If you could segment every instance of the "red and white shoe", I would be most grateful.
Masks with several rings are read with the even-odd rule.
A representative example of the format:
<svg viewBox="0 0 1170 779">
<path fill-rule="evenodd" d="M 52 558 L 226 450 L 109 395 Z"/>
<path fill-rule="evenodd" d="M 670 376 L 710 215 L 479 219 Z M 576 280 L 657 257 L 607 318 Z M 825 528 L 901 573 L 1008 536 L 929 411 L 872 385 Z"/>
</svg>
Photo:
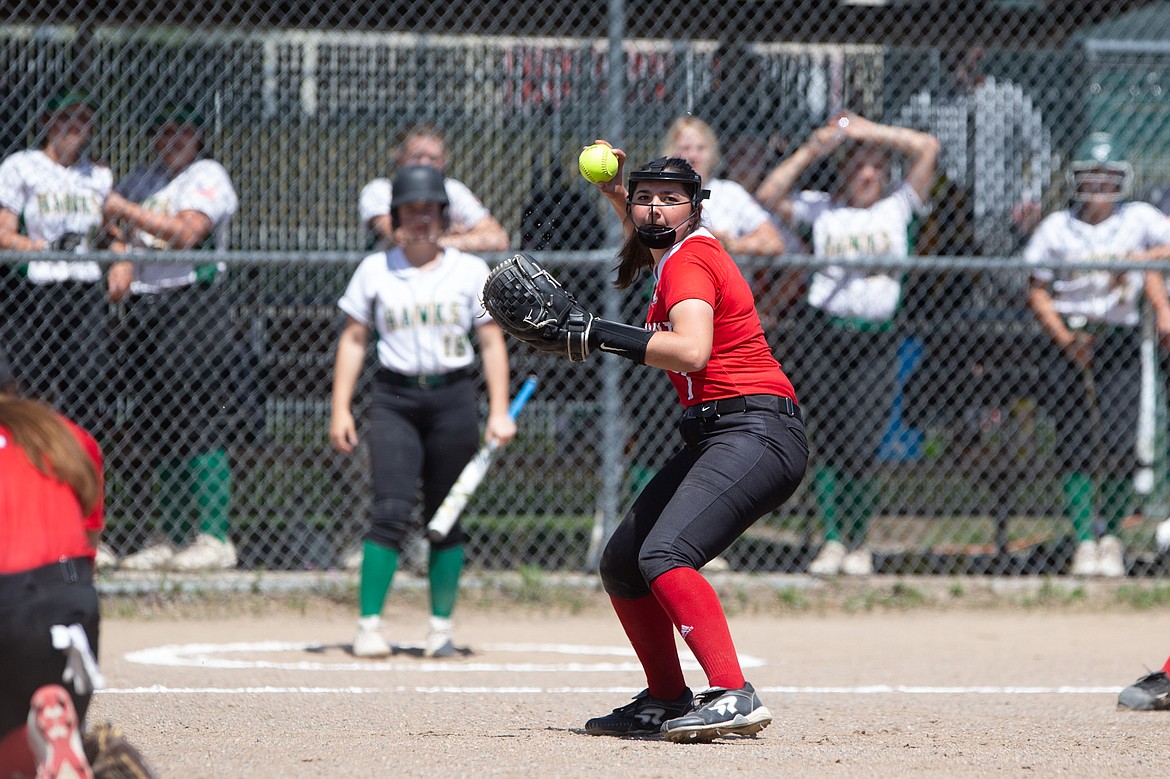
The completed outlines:
<svg viewBox="0 0 1170 779">
<path fill-rule="evenodd" d="M 28 721 L 28 737 L 30 746 L 37 761 L 36 779 L 93 779 L 94 775 L 87 760 L 83 749 L 77 712 L 68 693 L 61 685 L 47 685 L 38 689 L 32 696 Z"/>
</svg>

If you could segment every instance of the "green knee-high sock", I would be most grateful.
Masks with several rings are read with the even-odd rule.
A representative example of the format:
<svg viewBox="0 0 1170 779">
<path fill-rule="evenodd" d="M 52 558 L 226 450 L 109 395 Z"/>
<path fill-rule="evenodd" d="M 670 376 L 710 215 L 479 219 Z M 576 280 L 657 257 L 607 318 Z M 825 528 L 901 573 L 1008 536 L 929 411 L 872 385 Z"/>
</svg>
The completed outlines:
<svg viewBox="0 0 1170 779">
<path fill-rule="evenodd" d="M 1094 491 L 1091 477 L 1083 472 L 1072 472 L 1064 479 L 1064 492 L 1067 510 L 1079 542 L 1093 539 Z"/>
<path fill-rule="evenodd" d="M 170 541 L 176 544 L 182 544 L 190 530 L 189 503 L 187 496 L 190 488 L 185 479 L 186 471 L 182 460 L 164 460 L 157 466 L 156 475 L 159 513 L 162 520 L 162 531 Z"/>
<path fill-rule="evenodd" d="M 1123 520 L 1129 513 L 1133 504 L 1134 492 L 1132 479 L 1107 478 L 1102 481 L 1101 492 L 1102 516 L 1105 522 L 1105 533 L 1109 535 L 1117 535 L 1120 531 Z"/>
<path fill-rule="evenodd" d="M 442 549 L 431 548 L 429 554 L 428 575 L 429 579 L 432 615 L 437 617 L 450 618 L 456 603 L 460 578 L 464 560 L 464 549 L 462 544 L 453 547 Z"/>
<path fill-rule="evenodd" d="M 824 467 L 815 472 L 813 484 L 814 495 L 823 523 L 825 541 L 841 541 L 841 535 L 839 511 L 840 501 L 840 472 L 832 468 Z"/>
<path fill-rule="evenodd" d="M 200 530 L 222 540 L 227 540 L 230 527 L 229 514 L 231 498 L 231 472 L 227 453 L 223 448 L 194 456 L 187 462 L 187 467 L 192 474 L 195 503 L 198 513 Z"/>
<path fill-rule="evenodd" d="M 843 480 L 842 488 L 842 523 L 847 544 L 855 548 L 864 544 L 867 537 L 869 523 L 876 509 L 876 486 L 873 479 L 865 478 Z"/>
<path fill-rule="evenodd" d="M 398 565 L 399 551 L 383 546 L 368 540 L 364 542 L 359 591 L 360 616 L 365 617 L 380 615 Z"/>
</svg>

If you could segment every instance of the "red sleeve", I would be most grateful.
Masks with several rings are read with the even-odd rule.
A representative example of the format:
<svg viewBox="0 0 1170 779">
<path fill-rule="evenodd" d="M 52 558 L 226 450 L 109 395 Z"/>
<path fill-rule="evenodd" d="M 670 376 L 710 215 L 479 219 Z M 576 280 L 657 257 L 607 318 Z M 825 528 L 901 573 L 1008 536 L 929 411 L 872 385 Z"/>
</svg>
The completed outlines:
<svg viewBox="0 0 1170 779">
<path fill-rule="evenodd" d="M 95 468 L 99 484 L 99 498 L 95 507 L 92 512 L 83 518 L 83 524 L 86 530 L 92 531 L 102 529 L 104 525 L 104 466 L 102 453 L 100 447 L 94 438 L 87 432 L 69 420 L 62 417 L 68 427 L 91 460 Z"/>
<path fill-rule="evenodd" d="M 664 272 L 661 283 L 663 300 L 667 314 L 673 306 L 685 300 L 696 299 L 707 302 L 714 310 L 717 302 L 717 294 L 722 285 L 723 280 L 717 277 L 721 265 L 718 261 L 720 246 L 712 240 L 701 237 L 689 238 L 688 252 L 680 252 L 670 259 L 670 273 Z"/>
</svg>

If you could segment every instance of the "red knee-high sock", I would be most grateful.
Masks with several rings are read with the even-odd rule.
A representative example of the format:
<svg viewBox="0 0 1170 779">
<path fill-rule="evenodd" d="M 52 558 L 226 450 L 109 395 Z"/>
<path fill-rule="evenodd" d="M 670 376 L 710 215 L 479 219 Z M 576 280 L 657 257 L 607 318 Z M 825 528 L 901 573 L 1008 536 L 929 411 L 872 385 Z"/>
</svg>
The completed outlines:
<svg viewBox="0 0 1170 779">
<path fill-rule="evenodd" d="M 653 593 L 690 648 L 706 674 L 710 686 L 732 689 L 742 688 L 745 682 L 723 610 L 715 591 L 699 572 L 690 568 L 676 568 L 658 577 L 651 585 Z"/>
<path fill-rule="evenodd" d="M 651 696 L 666 700 L 673 700 L 679 697 L 686 686 L 674 637 L 674 627 L 670 618 L 652 594 L 639 598 L 620 598 L 611 596 L 610 600 L 631 644 L 645 671 Z"/>
<path fill-rule="evenodd" d="M 1170 674 L 1170 658 L 1168 658 L 1161 670 Z"/>
</svg>

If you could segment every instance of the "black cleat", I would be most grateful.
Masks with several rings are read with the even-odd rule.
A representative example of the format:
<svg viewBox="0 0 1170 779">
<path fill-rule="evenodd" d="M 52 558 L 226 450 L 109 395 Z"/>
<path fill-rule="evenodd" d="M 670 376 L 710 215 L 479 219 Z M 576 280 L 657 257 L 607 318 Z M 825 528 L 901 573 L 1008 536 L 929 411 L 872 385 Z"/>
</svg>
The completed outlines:
<svg viewBox="0 0 1170 779">
<path fill-rule="evenodd" d="M 1118 707 L 1134 710 L 1170 710 L 1170 678 L 1165 671 L 1156 671 L 1142 677 L 1121 692 L 1118 699 Z"/>
<path fill-rule="evenodd" d="M 772 722 L 771 712 L 763 706 L 751 685 L 746 683 L 743 689 L 711 688 L 695 696 L 691 712 L 664 722 L 661 730 L 668 740 L 676 742 L 709 742 L 718 737 L 732 735 L 744 736 L 756 734 Z"/>
<path fill-rule="evenodd" d="M 648 688 L 634 697 L 631 703 L 613 710 L 610 714 L 588 720 L 585 726 L 586 732 L 592 735 L 611 735 L 616 736 L 643 735 L 659 733 L 664 722 L 672 717 L 676 717 L 690 710 L 693 696 L 689 688 L 684 688 L 683 692 L 677 699 L 669 701 L 650 696 Z"/>
</svg>

